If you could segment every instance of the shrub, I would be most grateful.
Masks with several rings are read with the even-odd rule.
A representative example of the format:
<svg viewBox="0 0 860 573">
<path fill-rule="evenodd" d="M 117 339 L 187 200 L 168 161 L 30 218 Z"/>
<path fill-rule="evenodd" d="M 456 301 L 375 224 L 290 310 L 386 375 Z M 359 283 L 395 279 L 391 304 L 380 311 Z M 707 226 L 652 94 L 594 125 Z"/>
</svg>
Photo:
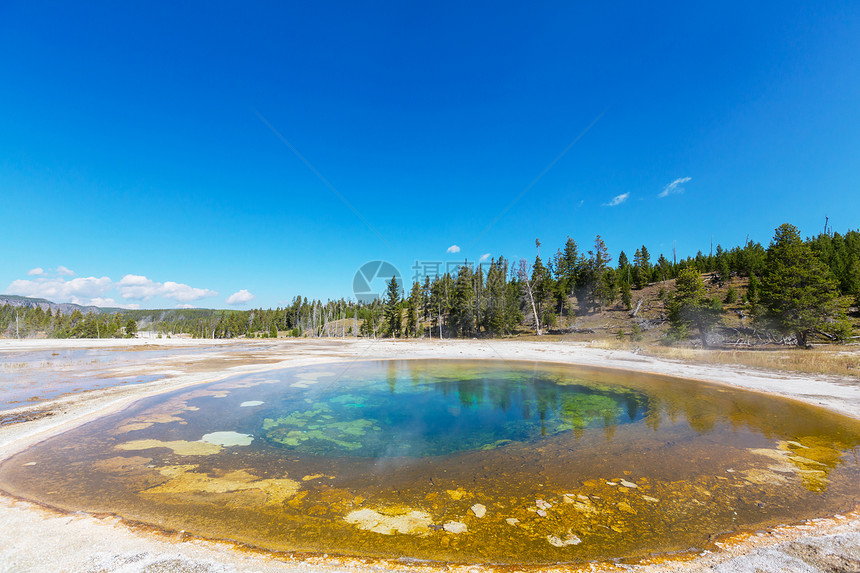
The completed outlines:
<svg viewBox="0 0 860 573">
<path fill-rule="evenodd" d="M 729 287 L 724 300 L 725 303 L 730 304 L 737 302 L 737 290 L 733 287 Z"/>
</svg>

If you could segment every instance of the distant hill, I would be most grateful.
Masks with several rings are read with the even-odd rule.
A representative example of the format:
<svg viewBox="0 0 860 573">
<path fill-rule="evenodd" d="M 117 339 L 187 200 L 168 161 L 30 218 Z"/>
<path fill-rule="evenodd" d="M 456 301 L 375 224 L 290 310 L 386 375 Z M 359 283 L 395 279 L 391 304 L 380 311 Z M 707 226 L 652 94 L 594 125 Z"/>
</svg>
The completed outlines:
<svg viewBox="0 0 860 573">
<path fill-rule="evenodd" d="M 122 313 L 124 317 L 132 319 L 138 322 L 139 326 L 144 327 L 153 323 L 165 322 L 169 323 L 174 322 L 209 320 L 214 319 L 216 322 L 222 313 L 229 314 L 248 311 L 230 310 L 224 310 L 201 308 L 194 308 L 192 309 L 150 309 L 134 310 L 122 309 Z"/>
<path fill-rule="evenodd" d="M 8 295 L 2 294 L 0 297 L 0 306 L 5 305 L 10 305 L 14 307 L 35 308 L 41 308 L 46 311 L 50 308 L 53 313 L 59 310 L 64 314 L 70 314 L 76 310 L 85 314 L 90 312 L 98 314 L 112 314 L 123 311 L 125 309 L 109 307 L 85 306 L 72 303 L 57 303 L 41 298 L 33 298 L 16 295 Z"/>
<path fill-rule="evenodd" d="M 110 307 L 84 306 L 72 303 L 56 303 L 46 299 L 0 294 L 0 306 L 7 305 L 25 308 L 41 308 L 46 311 L 50 308 L 54 313 L 58 310 L 67 315 L 77 310 L 85 314 L 92 312 L 96 314 L 111 314 L 122 313 L 125 317 L 133 319 L 145 325 L 154 322 L 163 322 L 216 318 L 224 313 L 244 312 L 235 310 L 221 310 L 201 308 L 187 309 L 146 309 L 138 310 Z"/>
</svg>

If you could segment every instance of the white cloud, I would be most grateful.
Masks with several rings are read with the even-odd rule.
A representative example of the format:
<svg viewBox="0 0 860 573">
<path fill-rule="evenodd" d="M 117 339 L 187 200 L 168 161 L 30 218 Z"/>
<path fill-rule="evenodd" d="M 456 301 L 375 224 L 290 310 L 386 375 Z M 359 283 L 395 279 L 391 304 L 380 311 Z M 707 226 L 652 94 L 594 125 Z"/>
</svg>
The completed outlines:
<svg viewBox="0 0 860 573">
<path fill-rule="evenodd" d="M 37 267 L 30 270 L 29 270 L 27 274 L 31 276 L 40 275 L 44 274 L 44 269 L 40 267 Z"/>
<path fill-rule="evenodd" d="M 201 298 L 217 296 L 217 291 L 206 289 L 191 287 L 189 285 L 168 281 L 163 284 L 164 291 L 163 296 L 169 298 L 182 302 L 188 302 L 197 300 Z"/>
<path fill-rule="evenodd" d="M 619 205 L 625 202 L 629 198 L 630 194 L 629 192 L 615 196 L 610 202 L 604 204 L 604 206 L 609 206 L 611 207 Z"/>
<path fill-rule="evenodd" d="M 140 308 L 140 304 L 126 304 L 117 302 L 114 298 L 107 298 L 97 297 L 91 299 L 87 304 L 100 307 L 113 307 L 136 310 Z"/>
<path fill-rule="evenodd" d="M 117 284 L 117 288 L 121 296 L 127 299 L 149 301 L 154 295 L 172 299 L 182 303 L 186 303 L 207 297 L 217 296 L 217 292 L 209 289 L 197 288 L 185 284 L 168 281 L 161 283 L 156 282 L 144 276 L 127 274 Z"/>
<path fill-rule="evenodd" d="M 70 269 L 62 265 L 58 266 L 60 267 L 57 267 L 56 271 L 59 275 L 68 276 L 74 276 L 76 273 Z"/>
<path fill-rule="evenodd" d="M 10 294 L 39 298 L 45 298 L 54 302 L 72 302 L 78 304 L 89 304 L 89 301 L 98 297 L 112 288 L 112 282 L 109 277 L 105 276 L 100 278 L 92 277 L 80 277 L 70 280 L 59 278 L 40 278 L 33 280 L 14 280 L 6 290 Z"/>
<path fill-rule="evenodd" d="M 455 245 L 450 246 L 447 250 L 448 253 L 459 253 L 461 249 L 458 245 L 454 244 Z"/>
<path fill-rule="evenodd" d="M 249 302 L 256 297 L 246 289 L 242 289 L 227 297 L 225 302 L 230 305 L 240 305 Z"/>
<path fill-rule="evenodd" d="M 664 188 L 658 195 L 659 198 L 663 198 L 668 196 L 672 194 L 680 194 L 684 192 L 684 188 L 682 185 L 690 181 L 692 177 L 682 177 L 684 178 L 679 178 L 664 187 Z"/>
<path fill-rule="evenodd" d="M 186 303 L 176 304 L 175 308 L 180 309 L 191 309 L 196 308 L 194 305 Z"/>
<path fill-rule="evenodd" d="M 479 262 L 484 262 L 490 259 L 491 255 L 491 253 L 488 253 L 481 255 L 479 259 Z"/>
<path fill-rule="evenodd" d="M 44 298 L 57 303 L 69 302 L 86 306 L 115 307 L 134 309 L 140 308 L 140 304 L 127 301 L 147 301 L 156 296 L 174 300 L 181 305 L 186 305 L 201 298 L 217 296 L 217 291 L 192 287 L 188 285 L 169 281 L 158 283 L 144 276 L 127 274 L 118 282 L 114 282 L 108 277 L 77 277 L 69 279 L 62 276 L 38 276 L 37 271 L 44 273 L 42 268 L 34 268 L 27 274 L 37 277 L 32 279 L 21 279 L 13 281 L 5 291 L 11 294 L 37 298 Z M 57 267 L 56 272 L 68 275 L 74 273 L 65 267 Z M 117 302 L 116 293 L 126 301 Z"/>
</svg>

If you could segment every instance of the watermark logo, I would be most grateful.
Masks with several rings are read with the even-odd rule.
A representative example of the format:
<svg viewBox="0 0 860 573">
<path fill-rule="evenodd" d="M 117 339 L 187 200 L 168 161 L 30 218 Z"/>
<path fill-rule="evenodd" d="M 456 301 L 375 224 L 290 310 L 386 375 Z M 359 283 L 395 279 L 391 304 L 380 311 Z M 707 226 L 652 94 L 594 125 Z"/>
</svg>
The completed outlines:
<svg viewBox="0 0 860 573">
<path fill-rule="evenodd" d="M 490 262 L 481 262 L 477 264 L 467 261 L 430 261 L 426 260 L 422 261 L 416 260 L 414 264 L 411 268 L 413 272 L 411 280 L 420 284 L 428 277 L 432 279 L 447 274 L 455 278 L 465 266 L 472 272 L 480 272 L 486 275 L 491 266 Z"/>
<path fill-rule="evenodd" d="M 386 261 L 377 260 L 364 263 L 356 272 L 353 281 L 353 292 L 358 302 L 368 304 L 383 297 L 392 278 L 395 278 L 399 287 L 401 296 L 403 296 L 403 281 L 399 271 L 394 265 Z"/>
</svg>

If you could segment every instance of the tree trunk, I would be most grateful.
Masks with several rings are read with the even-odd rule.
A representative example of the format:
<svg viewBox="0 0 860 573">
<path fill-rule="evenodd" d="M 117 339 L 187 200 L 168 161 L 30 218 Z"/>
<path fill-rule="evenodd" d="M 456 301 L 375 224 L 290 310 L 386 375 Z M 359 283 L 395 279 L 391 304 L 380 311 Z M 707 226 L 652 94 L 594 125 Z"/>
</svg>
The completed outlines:
<svg viewBox="0 0 860 573">
<path fill-rule="evenodd" d="M 530 282 L 527 277 L 525 280 L 526 285 L 526 289 L 533 312 L 535 320 L 536 333 L 538 336 L 542 335 L 540 325 L 540 318 L 538 314 L 534 300 L 531 286 Z"/>
<path fill-rule="evenodd" d="M 520 278 L 525 282 L 526 290 L 534 315 L 535 321 L 536 334 L 540 336 L 542 335 L 540 325 L 540 318 L 535 305 L 532 289 L 532 286 L 528 276 L 528 271 L 525 260 L 523 259 L 520 264 Z"/>
<path fill-rule="evenodd" d="M 707 333 L 704 325 L 701 322 L 697 324 L 703 349 L 707 349 L 708 347 L 707 337 Z"/>
</svg>

